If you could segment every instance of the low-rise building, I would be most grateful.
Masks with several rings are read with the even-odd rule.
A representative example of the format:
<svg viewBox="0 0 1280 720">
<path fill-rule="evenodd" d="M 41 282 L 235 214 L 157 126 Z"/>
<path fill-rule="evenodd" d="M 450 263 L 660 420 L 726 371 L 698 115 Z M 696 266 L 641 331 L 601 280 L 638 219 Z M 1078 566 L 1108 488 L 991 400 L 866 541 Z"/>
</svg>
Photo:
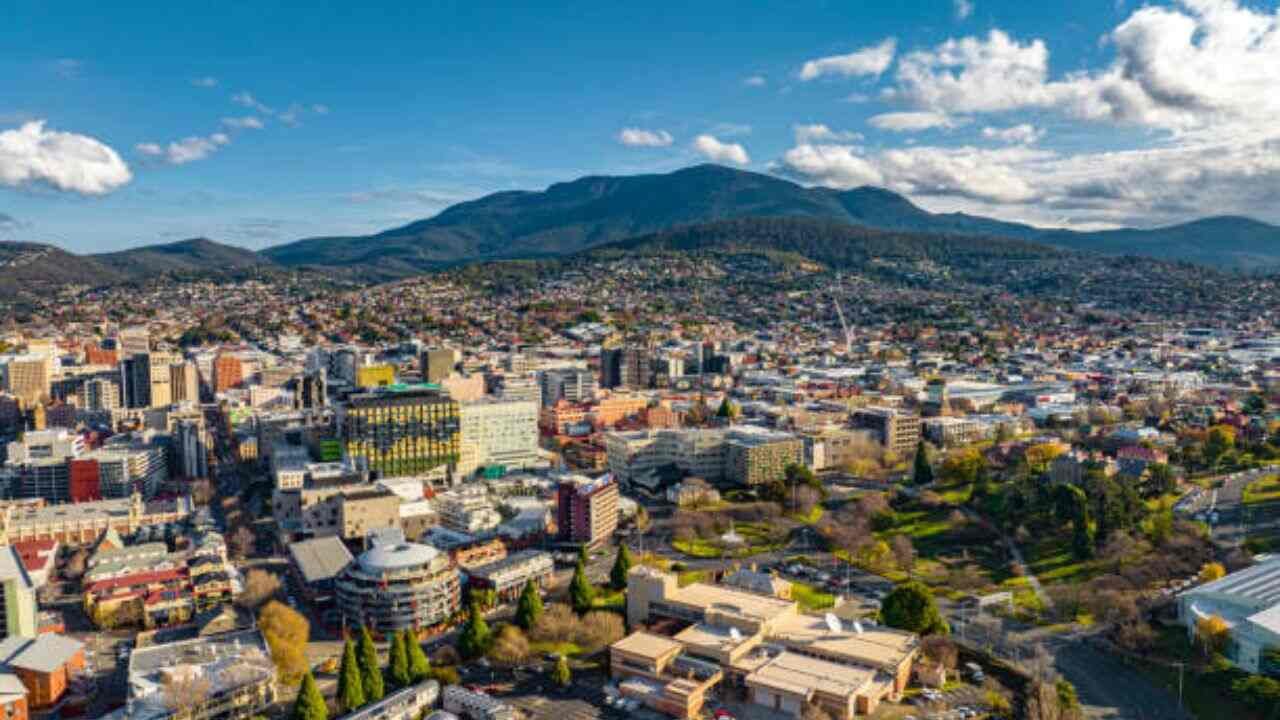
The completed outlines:
<svg viewBox="0 0 1280 720">
<path fill-rule="evenodd" d="M 471 586 L 483 589 L 493 590 L 499 599 L 505 601 L 516 600 L 528 582 L 532 581 L 540 588 L 545 587 L 549 582 L 554 570 L 554 563 L 551 555 L 544 551 L 528 549 L 516 552 L 500 560 L 482 565 L 471 567 L 466 570 Z"/>
<path fill-rule="evenodd" d="M 1280 666 L 1266 651 L 1280 646 L 1280 556 L 1265 556 L 1253 565 L 1214 581 L 1184 591 L 1178 598 L 1179 619 L 1185 624 L 1188 637 L 1194 641 L 1201 621 L 1214 617 L 1221 618 L 1229 628 L 1230 638 L 1224 653 L 1227 659 L 1245 671 L 1252 673 L 1279 674 Z"/>
<path fill-rule="evenodd" d="M 445 687 L 442 696 L 442 707 L 446 711 L 471 720 L 515 720 L 516 715 L 513 707 L 487 694 L 471 690 L 459 685 L 450 685 Z"/>
<path fill-rule="evenodd" d="M 440 686 L 436 680 L 427 680 L 420 683 L 392 692 L 379 701 L 365 706 L 342 716 L 343 720 L 419 720 L 429 708 L 433 707 L 440 697 Z"/>
</svg>

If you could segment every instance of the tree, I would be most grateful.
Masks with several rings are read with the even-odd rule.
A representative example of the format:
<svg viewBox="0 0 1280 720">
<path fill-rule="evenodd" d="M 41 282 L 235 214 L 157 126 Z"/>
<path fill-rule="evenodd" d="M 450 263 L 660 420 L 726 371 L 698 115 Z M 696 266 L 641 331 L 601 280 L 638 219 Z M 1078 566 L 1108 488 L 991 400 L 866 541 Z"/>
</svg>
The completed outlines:
<svg viewBox="0 0 1280 720">
<path fill-rule="evenodd" d="M 477 605 L 472 603 L 467 621 L 458 637 L 458 650 L 466 660 L 482 656 L 487 652 L 491 639 L 491 632 L 480 609 Z"/>
<path fill-rule="evenodd" d="M 1066 449 L 1061 443 L 1051 442 L 1049 443 L 1040 443 L 1029 446 L 1025 452 L 1027 464 L 1033 472 L 1042 473 L 1048 470 L 1049 464 L 1055 458 L 1065 453 Z"/>
<path fill-rule="evenodd" d="M 529 641 L 517 625 L 507 624 L 501 627 L 490 651 L 490 657 L 498 662 L 509 665 L 517 665 L 526 659 L 530 652 Z"/>
<path fill-rule="evenodd" d="M 570 669 L 567 661 L 567 657 L 563 654 L 560 654 L 552 671 L 550 680 L 560 687 L 567 687 L 571 684 L 572 678 Z"/>
<path fill-rule="evenodd" d="M 625 624 L 621 616 L 615 612 L 604 610 L 596 610 L 588 613 L 583 617 L 579 627 L 578 638 L 578 644 L 588 651 L 592 651 L 606 647 L 621 639 L 625 633 Z"/>
<path fill-rule="evenodd" d="M 731 423 L 739 416 L 739 408 L 726 395 L 716 412 L 716 416 Z"/>
<path fill-rule="evenodd" d="M 1236 441 L 1236 429 L 1229 425 L 1220 424 L 1210 428 L 1206 436 L 1203 452 L 1210 465 L 1215 465 L 1223 455 L 1235 447 Z"/>
<path fill-rule="evenodd" d="M 912 481 L 917 486 L 927 485 L 933 482 L 934 478 L 933 469 L 928 457 L 926 444 L 924 440 L 919 440 L 915 454 Z"/>
<path fill-rule="evenodd" d="M 911 581 L 899 585 L 884 598 L 881 610 L 881 616 L 884 623 L 889 626 L 923 635 L 940 634 L 947 634 L 949 630 L 938 609 L 931 592 L 924 584 L 917 581 Z"/>
<path fill-rule="evenodd" d="M 1074 685 L 1069 681 L 1064 678 L 1058 678 L 1055 683 L 1055 687 L 1057 694 L 1060 708 L 1065 712 L 1071 712 L 1079 707 L 1079 701 L 1077 691 Z"/>
<path fill-rule="evenodd" d="M 532 629 L 543 612 L 543 603 L 537 585 L 533 580 L 528 580 L 519 599 L 515 619 L 516 624 L 527 631 Z"/>
<path fill-rule="evenodd" d="M 305 652 L 309 637 L 309 623 L 305 617 L 291 608 L 277 601 L 271 601 L 264 606 L 259 615 L 259 627 L 270 649 L 273 661 L 282 680 L 290 684 L 297 682 L 308 668 Z"/>
<path fill-rule="evenodd" d="M 410 677 L 415 683 L 427 678 L 431 672 L 431 667 L 429 661 L 418 640 L 410 630 L 405 630 L 405 642 L 409 661 Z"/>
<path fill-rule="evenodd" d="M 627 576 L 634 563 L 632 556 L 629 549 L 625 543 L 620 545 L 610 575 L 610 579 L 611 587 L 615 590 L 622 590 L 626 588 L 627 584 Z"/>
<path fill-rule="evenodd" d="M 166 706 L 172 711 L 172 718 L 186 718 L 193 717 L 198 709 L 202 707 L 208 699 L 213 685 L 208 678 L 203 675 L 189 673 L 182 676 L 177 676 L 165 683 L 163 687 L 163 695 Z"/>
<path fill-rule="evenodd" d="M 376 702 L 382 699 L 385 693 L 385 686 L 379 662 L 378 654 L 371 635 L 367 627 L 362 626 L 360 632 L 358 655 L 362 685 L 366 702 Z"/>
<path fill-rule="evenodd" d="M 389 653 L 388 676 L 394 686 L 398 688 L 408 687 L 411 680 L 408 655 L 403 633 L 393 633 Z"/>
<path fill-rule="evenodd" d="M 1143 485 L 1143 493 L 1148 497 L 1157 497 L 1174 492 L 1177 486 L 1176 479 L 1169 465 L 1162 463 L 1153 463 L 1147 467 L 1147 477 Z"/>
<path fill-rule="evenodd" d="M 1215 562 L 1208 562 L 1203 565 L 1199 573 L 1199 583 L 1208 583 L 1220 579 L 1226 575 L 1225 567 L 1221 563 Z"/>
<path fill-rule="evenodd" d="M 916 551 L 909 537 L 904 534 L 897 534 L 892 537 L 890 541 L 890 547 L 898 567 L 910 576 L 914 567 L 916 556 Z"/>
<path fill-rule="evenodd" d="M 360 679 L 360 662 L 356 657 L 356 646 L 349 637 L 342 647 L 342 665 L 338 669 L 338 707 L 343 713 L 348 713 L 364 704 L 364 686 Z"/>
<path fill-rule="evenodd" d="M 328 709 L 324 698 L 320 691 L 309 668 L 302 676 L 302 683 L 293 707 L 291 716 L 292 720 L 328 720 Z"/>
<path fill-rule="evenodd" d="M 582 614 L 588 612 L 593 606 L 595 595 L 595 589 L 587 579 L 584 562 L 579 558 L 570 586 L 570 595 L 573 608 L 577 613 Z"/>
<path fill-rule="evenodd" d="M 243 593 L 236 599 L 236 603 L 248 609 L 255 610 L 274 597 L 281 587 L 281 583 L 277 575 L 261 569 L 255 568 L 250 570 L 246 573 Z"/>
<path fill-rule="evenodd" d="M 943 461 L 941 468 L 941 478 L 944 482 L 954 484 L 971 484 L 976 481 L 981 471 L 986 465 L 986 461 L 983 455 L 975 448 L 966 448 L 949 453 Z"/>
<path fill-rule="evenodd" d="M 1207 655 L 1214 655 L 1222 652 L 1226 647 L 1229 637 L 1230 628 L 1226 621 L 1220 616 L 1215 614 L 1198 620 L 1196 624 L 1196 636 L 1204 648 Z"/>
</svg>

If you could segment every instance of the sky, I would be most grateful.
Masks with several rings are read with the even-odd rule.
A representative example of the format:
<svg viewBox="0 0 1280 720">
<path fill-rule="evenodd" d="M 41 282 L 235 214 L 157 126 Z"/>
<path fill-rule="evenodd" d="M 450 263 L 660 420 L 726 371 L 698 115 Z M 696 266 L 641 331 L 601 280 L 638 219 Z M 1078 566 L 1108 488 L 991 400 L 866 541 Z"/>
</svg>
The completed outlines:
<svg viewBox="0 0 1280 720">
<path fill-rule="evenodd" d="M 430 216 L 451 204 L 499 190 L 538 189 L 585 175 L 665 172 L 708 161 L 829 187 L 883 186 L 899 192 L 931 211 L 964 211 L 1055 227 L 1156 226 L 1216 214 L 1244 214 L 1280 224 L 1280 10 L 1275 1 L 1173 0 L 1138 5 L 1130 0 L 948 0 L 647 3 L 553 2 L 206 3 L 8 0 L 0 5 L 0 239 L 53 243 L 77 252 L 97 252 L 200 236 L 257 249 L 309 236 L 374 232 Z"/>
</svg>

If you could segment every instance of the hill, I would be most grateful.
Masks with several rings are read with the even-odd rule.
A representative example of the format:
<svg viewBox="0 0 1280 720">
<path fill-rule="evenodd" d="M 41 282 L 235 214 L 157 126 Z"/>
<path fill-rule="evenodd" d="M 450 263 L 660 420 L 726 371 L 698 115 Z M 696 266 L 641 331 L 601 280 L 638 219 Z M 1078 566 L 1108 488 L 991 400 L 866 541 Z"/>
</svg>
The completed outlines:
<svg viewBox="0 0 1280 720">
<path fill-rule="evenodd" d="M 93 255 L 93 259 L 105 266 L 132 278 L 143 278 L 161 274 L 180 275 L 209 274 L 223 276 L 274 267 L 275 263 L 259 254 L 247 249 L 219 243 L 203 238 L 195 238 L 166 244 L 150 245 L 119 252 Z"/>
<path fill-rule="evenodd" d="M 16 295 L 20 292 L 72 284 L 98 285 L 120 281 L 123 277 L 114 269 L 106 266 L 91 257 L 79 256 L 48 244 L 0 241 L 0 294 Z"/>
<path fill-rule="evenodd" d="M 1066 248 L 1111 254 L 1136 254 L 1236 268 L 1280 267 L 1280 228 L 1244 218 L 1217 218 L 1164 228 L 1083 233 L 1046 229 L 960 213 L 930 213 L 895 193 L 881 188 L 863 187 L 845 191 L 805 187 L 778 177 L 712 165 L 699 165 L 670 173 L 612 177 L 592 176 L 550 186 L 544 192 L 505 191 L 449 207 L 436 216 L 369 236 L 316 237 L 266 249 L 262 255 L 281 265 L 355 268 L 374 277 L 397 277 L 478 260 L 563 255 L 633 237 L 724 219 L 759 217 L 801 217 L 891 231 L 1034 240 Z"/>
</svg>

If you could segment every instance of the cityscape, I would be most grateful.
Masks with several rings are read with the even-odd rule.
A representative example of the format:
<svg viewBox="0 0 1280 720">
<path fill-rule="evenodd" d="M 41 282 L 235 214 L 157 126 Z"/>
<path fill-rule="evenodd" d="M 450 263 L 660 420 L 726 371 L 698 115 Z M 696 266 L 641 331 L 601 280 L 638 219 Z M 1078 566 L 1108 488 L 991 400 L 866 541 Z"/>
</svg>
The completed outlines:
<svg viewBox="0 0 1280 720">
<path fill-rule="evenodd" d="M 898 9 L 862 3 L 634 8 L 383 3 L 288 12 L 278 7 L 50 8 L 24 0 L 2 13 L 0 154 L 0 719 L 219 720 L 1096 720 L 1271 720 L 1280 717 L 1280 134 L 1280 6 L 1224 0 L 1026 6 L 995 0 L 923 0 Z"/>
</svg>

